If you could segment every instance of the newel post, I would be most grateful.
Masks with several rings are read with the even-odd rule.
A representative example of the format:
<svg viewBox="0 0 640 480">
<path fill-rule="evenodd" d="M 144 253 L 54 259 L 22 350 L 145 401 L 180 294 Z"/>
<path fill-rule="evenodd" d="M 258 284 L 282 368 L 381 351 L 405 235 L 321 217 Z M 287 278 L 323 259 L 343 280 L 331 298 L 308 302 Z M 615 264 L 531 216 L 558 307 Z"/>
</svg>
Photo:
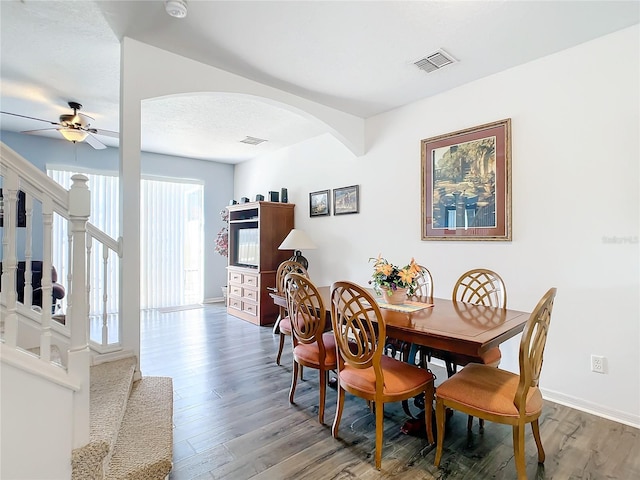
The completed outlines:
<svg viewBox="0 0 640 480">
<path fill-rule="evenodd" d="M 88 303 L 85 289 L 87 268 L 85 251 L 86 239 L 86 226 L 91 210 L 91 202 L 90 193 L 87 183 L 89 178 L 80 174 L 72 175 L 72 183 L 69 193 L 69 214 L 72 246 L 70 294 L 71 302 L 67 312 L 67 316 L 71 332 L 70 346 L 68 354 L 68 370 L 70 375 L 78 381 L 82 389 L 74 394 L 74 430 L 73 447 L 77 448 L 89 443 L 89 421 L 90 365 Z"/>
</svg>

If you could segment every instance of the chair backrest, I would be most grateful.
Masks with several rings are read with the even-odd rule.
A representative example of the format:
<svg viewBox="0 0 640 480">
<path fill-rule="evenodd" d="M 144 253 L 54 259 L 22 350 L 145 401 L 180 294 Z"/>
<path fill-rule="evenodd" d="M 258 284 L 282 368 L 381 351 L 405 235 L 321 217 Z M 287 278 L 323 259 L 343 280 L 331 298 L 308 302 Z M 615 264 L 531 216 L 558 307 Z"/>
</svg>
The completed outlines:
<svg viewBox="0 0 640 480">
<path fill-rule="evenodd" d="M 520 377 L 519 383 L 514 402 L 522 415 L 524 412 L 527 395 L 529 388 L 538 386 L 540 374 L 542 367 L 544 350 L 551 318 L 552 311 L 557 290 L 556 288 L 550 288 L 540 300 L 529 317 L 522 334 L 519 351 Z"/>
<path fill-rule="evenodd" d="M 284 295 L 285 290 L 284 289 L 285 278 L 287 274 L 291 272 L 295 272 L 303 275 L 308 278 L 309 276 L 306 268 L 302 265 L 294 261 L 290 260 L 286 260 L 281 263 L 278 268 L 276 272 L 276 292 L 280 294 Z"/>
<path fill-rule="evenodd" d="M 305 276 L 294 272 L 285 275 L 284 288 L 287 301 L 287 307 L 291 323 L 294 345 L 298 343 L 312 343 L 317 341 L 323 351 L 324 346 L 321 338 L 325 329 L 326 319 L 326 311 L 321 296 L 313 282 Z M 320 358 L 324 358 L 323 352 Z"/>
<path fill-rule="evenodd" d="M 433 279 L 431 274 L 429 270 L 425 267 L 421 265 L 418 265 L 420 272 L 416 278 L 416 287 L 414 290 L 413 297 L 419 297 L 428 299 L 428 301 L 433 301 Z"/>
<path fill-rule="evenodd" d="M 386 337 L 386 327 L 376 300 L 362 287 L 352 282 L 343 281 L 333 283 L 331 287 L 331 319 L 338 352 L 338 369 L 341 370 L 345 364 L 357 368 L 368 368 L 373 366 L 376 373 L 376 379 L 382 380 L 382 373 L 380 362 L 384 348 L 384 341 Z M 382 388 L 382 382 L 378 381 L 376 388 Z"/>
<path fill-rule="evenodd" d="M 491 270 L 485 269 L 473 269 L 461 275 L 454 286 L 452 297 L 453 301 L 468 303 L 493 307 L 506 308 L 507 302 L 507 296 L 505 284 L 500 276 Z"/>
</svg>

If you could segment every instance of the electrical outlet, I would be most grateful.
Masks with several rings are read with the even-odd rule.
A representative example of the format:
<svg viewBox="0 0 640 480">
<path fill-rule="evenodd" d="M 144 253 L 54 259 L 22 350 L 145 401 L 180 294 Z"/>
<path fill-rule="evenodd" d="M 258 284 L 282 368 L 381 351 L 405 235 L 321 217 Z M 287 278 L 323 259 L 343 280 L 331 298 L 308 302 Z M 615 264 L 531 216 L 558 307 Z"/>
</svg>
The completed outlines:
<svg viewBox="0 0 640 480">
<path fill-rule="evenodd" d="M 593 372 L 605 374 L 605 357 L 596 355 L 591 355 L 591 371 Z"/>
</svg>

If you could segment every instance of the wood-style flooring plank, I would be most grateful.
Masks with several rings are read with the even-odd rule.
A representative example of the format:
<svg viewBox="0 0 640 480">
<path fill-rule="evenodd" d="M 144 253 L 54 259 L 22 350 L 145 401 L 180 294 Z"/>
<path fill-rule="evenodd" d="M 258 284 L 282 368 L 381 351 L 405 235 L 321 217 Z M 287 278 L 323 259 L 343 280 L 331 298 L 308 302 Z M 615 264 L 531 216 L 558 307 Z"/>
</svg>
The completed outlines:
<svg viewBox="0 0 640 480">
<path fill-rule="evenodd" d="M 477 419 L 471 436 L 467 435 L 465 415 L 456 414 L 448 421 L 441 468 L 434 468 L 434 450 L 427 448 L 426 439 L 403 435 L 399 430 L 406 417 L 399 404 L 385 404 L 385 424 L 382 471 L 374 468 L 375 436 L 375 419 L 364 401 L 347 394 L 338 440 L 331 437 L 331 426 L 335 413 L 336 391 L 327 389 L 325 425 L 318 424 L 318 376 L 316 371 L 305 369 L 305 380 L 298 382 L 294 405 L 288 403 L 292 372 L 290 343 L 284 348 L 281 367 L 274 364 L 279 338 L 267 327 L 259 327 L 228 315 L 222 303 L 197 309 L 165 313 L 143 312 L 141 328 L 141 367 L 143 375 L 171 376 L 174 384 L 174 466 L 169 480 L 253 479 L 258 480 L 378 480 L 383 479 L 440 480 L 510 480 L 516 478 L 510 427 L 486 422 L 484 435 L 479 434 Z M 640 430 L 549 402 L 545 403 L 539 426 L 547 458 L 543 466 L 537 465 L 537 450 L 529 427 L 525 439 L 527 472 L 530 479 L 589 479 L 626 480 L 640 478 Z M 440 381 L 447 376 L 434 366 Z"/>
</svg>

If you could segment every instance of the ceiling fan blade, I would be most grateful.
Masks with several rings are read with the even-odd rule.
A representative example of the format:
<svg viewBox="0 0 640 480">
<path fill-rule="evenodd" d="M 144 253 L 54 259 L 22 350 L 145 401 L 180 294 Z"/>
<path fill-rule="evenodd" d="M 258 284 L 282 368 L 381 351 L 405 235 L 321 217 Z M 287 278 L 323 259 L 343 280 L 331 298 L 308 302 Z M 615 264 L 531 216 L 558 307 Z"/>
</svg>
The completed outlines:
<svg viewBox="0 0 640 480">
<path fill-rule="evenodd" d="M 90 132 L 85 139 L 84 141 L 90 145 L 95 149 L 105 149 L 106 145 L 104 144 L 96 138 L 95 138 Z"/>
<path fill-rule="evenodd" d="M 90 132 L 99 135 L 107 136 L 115 138 L 119 138 L 119 134 L 118 132 L 100 129 L 91 129 Z"/>
<path fill-rule="evenodd" d="M 59 123 L 34 117 L 27 116 L 13 113 L 10 112 L 0 111 L 1 114 L 3 114 L 24 118 L 49 123 L 52 125 L 60 125 Z"/>
<path fill-rule="evenodd" d="M 83 124 L 87 124 L 91 123 L 88 121 L 92 121 L 96 120 L 92 117 L 83 113 L 77 112 L 76 111 L 76 116 L 78 117 L 80 122 Z"/>
<path fill-rule="evenodd" d="M 19 133 L 28 134 L 37 134 L 41 132 L 57 130 L 56 128 L 48 128 L 44 129 L 38 129 L 32 130 L 22 131 Z"/>
</svg>

